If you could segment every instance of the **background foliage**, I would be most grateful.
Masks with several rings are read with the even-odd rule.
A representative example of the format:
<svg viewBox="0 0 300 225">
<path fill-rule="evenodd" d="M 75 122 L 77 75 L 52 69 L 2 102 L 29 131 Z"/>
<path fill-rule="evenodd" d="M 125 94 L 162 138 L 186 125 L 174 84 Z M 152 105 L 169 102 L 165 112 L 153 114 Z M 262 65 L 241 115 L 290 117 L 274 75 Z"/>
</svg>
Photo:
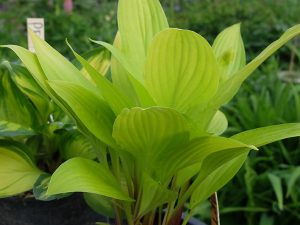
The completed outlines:
<svg viewBox="0 0 300 225">
<path fill-rule="evenodd" d="M 300 182 L 300 139 L 293 139 L 264 147 L 258 153 L 253 153 L 243 168 L 232 182 L 222 189 L 219 194 L 220 198 L 222 224 L 261 224 L 265 225 L 290 224 L 300 220 L 299 188 Z M 216 35 L 224 28 L 238 22 L 242 22 L 242 32 L 248 59 L 250 59 L 279 36 L 284 30 L 293 25 L 300 22 L 300 5 L 298 0 L 258 0 L 161 0 L 167 13 L 171 26 L 192 29 L 207 38 L 211 43 Z M 45 17 L 46 40 L 66 56 L 70 58 L 71 54 L 64 41 L 66 36 L 79 53 L 91 50 L 94 46 L 89 42 L 89 38 L 111 42 L 116 32 L 116 0 L 87 0 L 83 1 L 75 0 L 73 12 L 69 14 L 63 10 L 63 0 L 0 0 L 0 45 L 9 43 L 27 46 L 26 31 L 26 17 Z M 299 58 L 290 50 L 298 46 L 297 40 L 290 44 L 290 48 L 285 47 L 263 67 L 245 84 L 231 104 L 226 106 L 224 110 L 229 120 L 230 128 L 226 135 L 257 127 L 286 122 L 300 122 L 300 102 L 299 98 L 300 90 L 299 84 L 294 81 L 287 83 L 277 78 L 281 70 L 299 71 Z M 209 216 L 207 212 L 207 205 L 201 205 L 199 209 L 200 217 L 204 219 Z M 4 59 L 16 59 L 6 51 L 0 51 L 0 62 Z"/>
</svg>

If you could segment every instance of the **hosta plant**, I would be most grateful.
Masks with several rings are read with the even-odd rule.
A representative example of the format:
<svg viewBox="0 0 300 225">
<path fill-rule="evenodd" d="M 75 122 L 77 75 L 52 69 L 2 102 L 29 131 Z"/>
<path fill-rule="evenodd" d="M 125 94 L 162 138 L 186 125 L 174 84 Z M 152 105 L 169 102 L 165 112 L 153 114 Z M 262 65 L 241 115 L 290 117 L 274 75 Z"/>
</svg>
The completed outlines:
<svg viewBox="0 0 300 225">
<path fill-rule="evenodd" d="M 92 207 L 98 209 L 101 213 L 115 217 L 116 224 L 122 224 L 126 220 L 128 225 L 167 225 L 186 224 L 198 204 L 202 202 L 228 182 L 237 172 L 244 162 L 251 150 L 257 151 L 260 146 L 282 139 L 300 135 L 300 123 L 269 126 L 243 132 L 228 138 L 220 136 L 227 126 L 226 118 L 219 108 L 234 96 L 245 79 L 262 63 L 279 48 L 300 32 L 300 24 L 288 30 L 251 62 L 245 65 L 245 53 L 238 23 L 226 29 L 218 35 L 212 46 L 201 36 L 193 31 L 170 28 L 158 0 L 119 0 L 118 9 L 118 24 L 119 30 L 113 45 L 99 41 L 93 41 L 108 49 L 112 55 L 110 68 L 111 78 L 84 59 L 70 47 L 77 59 L 85 69 L 83 73 L 45 42 L 31 32 L 36 53 L 32 53 L 21 47 L 13 45 L 5 45 L 15 52 L 40 86 L 51 98 L 59 106 L 76 120 L 78 128 L 93 140 L 98 160 L 91 160 L 80 157 L 73 158 L 64 163 L 54 172 L 49 183 L 46 196 L 83 191 L 87 200 Z M 186 209 L 187 215 L 182 222 L 181 215 Z"/>
<path fill-rule="evenodd" d="M 75 129 L 74 123 L 57 107 L 37 84 L 28 71 L 23 67 L 17 64 L 10 64 L 4 60 L 0 65 L 0 170 L 0 198 L 21 194 L 32 189 L 35 197 L 42 200 L 49 199 L 43 195 L 43 188 L 40 184 L 48 180 L 49 175 L 65 160 L 77 156 L 83 156 L 91 159 L 95 158 L 91 143 L 79 131 Z"/>
</svg>

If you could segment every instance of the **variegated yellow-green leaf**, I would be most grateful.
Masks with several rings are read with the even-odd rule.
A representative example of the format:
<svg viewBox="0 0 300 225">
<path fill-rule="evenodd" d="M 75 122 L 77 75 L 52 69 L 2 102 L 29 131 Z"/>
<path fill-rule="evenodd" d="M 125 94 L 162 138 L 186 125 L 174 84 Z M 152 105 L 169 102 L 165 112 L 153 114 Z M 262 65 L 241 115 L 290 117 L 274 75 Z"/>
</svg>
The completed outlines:
<svg viewBox="0 0 300 225">
<path fill-rule="evenodd" d="M 154 98 L 158 105 L 174 108 L 182 112 L 185 112 L 192 107 L 202 103 L 207 103 L 213 97 L 217 90 L 219 81 L 218 66 L 211 47 L 205 39 L 199 35 L 191 31 L 175 29 L 166 29 L 156 36 L 151 45 L 147 58 L 145 68 L 145 78 L 146 86 L 149 92 Z"/>
<path fill-rule="evenodd" d="M 36 134 L 36 132 L 29 127 L 25 127 L 20 124 L 18 124 L 11 122 L 1 120 L 0 123 L 0 137 L 6 137 L 23 136 L 28 136 Z"/>
<path fill-rule="evenodd" d="M 2 139 L 0 142 L 0 198 L 6 197 L 22 193 L 31 189 L 37 179 L 42 173 L 39 169 L 37 169 L 30 159 L 22 149 L 18 146 L 16 146 L 12 143 L 6 142 Z"/>
<path fill-rule="evenodd" d="M 23 94 L 15 84 L 11 78 L 9 74 L 13 72 L 8 69 L 0 69 L 0 121 L 6 121 L 13 124 L 18 124 L 25 128 L 35 127 L 37 124 L 35 112 L 33 106 L 27 98 Z"/>
</svg>

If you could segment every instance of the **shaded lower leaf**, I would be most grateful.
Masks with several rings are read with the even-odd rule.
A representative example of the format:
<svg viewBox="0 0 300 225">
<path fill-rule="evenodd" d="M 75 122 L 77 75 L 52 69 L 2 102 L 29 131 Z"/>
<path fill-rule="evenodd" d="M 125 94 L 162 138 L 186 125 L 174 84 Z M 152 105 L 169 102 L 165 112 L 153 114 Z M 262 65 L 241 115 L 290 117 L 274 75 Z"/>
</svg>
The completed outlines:
<svg viewBox="0 0 300 225">
<path fill-rule="evenodd" d="M 60 137 L 59 141 L 60 141 L 59 147 L 60 153 L 63 159 L 67 160 L 76 157 L 81 157 L 89 159 L 95 159 L 96 157 L 96 151 L 93 145 L 89 139 L 77 130 L 66 130 L 68 131 L 64 131 L 60 132 L 59 137 Z"/>
<path fill-rule="evenodd" d="M 221 152 L 214 153 L 209 156 L 205 159 L 199 172 L 199 175 L 196 179 L 192 185 L 194 190 L 191 196 L 191 208 L 195 207 L 203 201 L 207 199 L 211 194 L 215 192 L 226 184 L 238 171 L 241 167 L 245 161 L 250 150 L 246 148 L 239 148 L 233 149 L 225 150 Z"/>
<path fill-rule="evenodd" d="M 141 203 L 139 209 L 139 216 L 142 216 L 151 211 L 164 204 L 175 200 L 177 196 L 177 193 L 168 189 L 160 184 L 154 180 L 148 175 L 147 174 L 143 174 L 142 183 L 142 188 Z"/>
<path fill-rule="evenodd" d="M 38 178 L 42 173 L 39 169 L 36 168 L 32 161 L 26 153 L 19 146 L 15 146 L 10 143 L 4 142 L 6 141 L 1 141 L 0 146 L 0 198 L 14 195 L 22 193 L 31 189 Z"/>
<path fill-rule="evenodd" d="M 84 192 L 97 194 L 102 195 L 120 200 L 131 201 L 131 199 L 122 189 L 120 183 L 116 179 L 112 173 L 104 166 L 94 161 L 78 157 L 69 160 L 62 164 L 54 173 L 51 178 L 47 191 L 47 195 L 52 195 L 64 193 L 77 192 Z"/>
<path fill-rule="evenodd" d="M 113 218 L 115 217 L 114 210 L 112 203 L 112 201 L 110 198 L 100 195 L 89 193 L 84 193 L 84 198 L 89 207 L 93 209 L 96 212 L 104 216 L 111 217 L 109 218 Z"/>
</svg>

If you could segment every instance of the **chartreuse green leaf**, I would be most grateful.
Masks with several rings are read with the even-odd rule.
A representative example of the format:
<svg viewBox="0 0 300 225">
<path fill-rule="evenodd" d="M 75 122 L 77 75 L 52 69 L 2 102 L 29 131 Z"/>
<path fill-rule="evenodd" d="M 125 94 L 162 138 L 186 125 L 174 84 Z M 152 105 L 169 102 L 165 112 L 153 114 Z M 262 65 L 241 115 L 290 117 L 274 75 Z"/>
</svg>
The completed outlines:
<svg viewBox="0 0 300 225">
<path fill-rule="evenodd" d="M 130 64 L 129 63 L 124 54 L 117 48 L 116 47 L 106 43 L 99 41 L 92 41 L 103 46 L 110 50 L 115 59 L 114 63 L 112 63 L 113 79 L 114 82 L 116 79 L 113 77 L 116 77 L 114 74 L 118 73 L 117 78 L 118 83 L 117 87 L 120 86 L 122 91 L 123 89 L 123 94 L 131 96 L 132 100 L 136 102 L 136 105 L 146 107 L 155 105 L 153 98 L 150 95 L 142 83 L 137 80 L 132 74 L 136 74 L 139 72 L 136 72 L 135 67 Z M 126 94 L 127 90 L 130 94 Z M 125 82 L 124 84 L 120 82 Z"/>
<path fill-rule="evenodd" d="M 208 126 L 207 131 L 209 133 L 217 135 L 221 135 L 227 128 L 228 126 L 228 122 L 226 116 L 221 111 L 217 111 L 216 113 L 210 122 Z"/>
<path fill-rule="evenodd" d="M 114 121 L 115 117 L 113 112 L 105 101 L 103 101 L 100 97 L 96 95 L 91 91 L 82 86 L 77 85 L 73 83 L 62 81 L 49 81 L 49 84 L 54 91 L 58 94 L 68 106 L 72 112 L 81 123 L 96 137 L 102 141 L 106 144 L 110 146 L 115 146 L 115 143 L 112 137 L 112 128 Z"/>
<path fill-rule="evenodd" d="M 175 29 L 166 29 L 158 34 L 154 39 L 150 47 L 145 66 L 145 80 L 146 86 L 149 92 L 154 98 L 158 105 L 174 108 L 181 112 L 185 112 L 192 107 L 202 103 L 206 103 L 213 97 L 217 90 L 219 81 L 218 66 L 211 47 L 203 37 L 191 31 Z"/>
<path fill-rule="evenodd" d="M 241 142 L 228 138 L 213 136 L 205 136 L 207 137 L 196 138 L 192 140 L 183 147 L 178 148 L 172 151 L 166 151 L 160 154 L 159 157 L 160 163 L 158 167 L 157 176 L 164 181 L 165 177 L 170 177 L 172 171 L 174 173 L 180 172 L 183 169 L 188 168 L 192 170 L 185 174 L 180 174 L 184 177 L 180 177 L 180 180 L 186 180 L 186 177 L 190 177 L 193 172 L 197 172 L 195 168 L 191 168 L 192 165 L 199 169 L 201 164 L 209 155 L 214 154 L 218 152 L 230 155 L 236 154 L 240 153 L 239 149 L 242 148 L 253 149 L 257 149 L 253 146 L 247 145 Z M 235 151 L 232 154 L 231 151 Z"/>
<path fill-rule="evenodd" d="M 189 127 L 187 122 L 181 114 L 172 109 L 167 108 L 155 107 L 144 109 L 136 107 L 131 109 L 124 109 L 122 113 L 117 118 L 114 124 L 113 131 L 113 136 L 116 141 L 124 150 L 129 152 L 136 158 L 136 162 L 139 166 L 139 168 L 148 169 L 155 167 L 155 161 L 159 159 L 160 153 L 164 151 L 175 151 L 177 146 L 179 146 L 187 142 L 189 137 L 188 133 Z"/>
<path fill-rule="evenodd" d="M 278 204 L 278 208 L 281 210 L 285 209 L 284 208 L 283 197 L 283 193 L 281 181 L 280 177 L 277 176 L 273 174 L 269 173 L 268 176 L 270 182 L 276 195 L 277 200 Z"/>
<path fill-rule="evenodd" d="M 36 134 L 36 132 L 30 127 L 24 127 L 23 125 L 15 123 L 2 120 L 0 122 L 0 137 L 7 137 L 24 136 L 28 136 Z"/>
<path fill-rule="evenodd" d="M 131 74 L 139 81 L 143 83 L 143 75 L 144 65 L 149 46 L 154 36 L 159 32 L 168 27 L 168 23 L 166 17 L 162 8 L 158 0 L 120 0 L 118 3 L 118 26 L 120 34 L 122 38 L 122 51 L 131 65 L 135 67 L 136 73 Z"/>
<path fill-rule="evenodd" d="M 133 107 L 133 103 L 130 102 L 126 97 L 122 95 L 116 87 L 112 85 L 112 83 L 108 80 L 93 67 L 82 57 L 74 51 L 72 47 L 67 43 L 68 45 L 71 49 L 77 59 L 82 65 L 84 67 L 91 78 L 99 88 L 104 98 L 110 106 L 117 116 L 122 110 L 122 109 L 127 108 Z"/>
<path fill-rule="evenodd" d="M 145 174 L 143 174 L 142 183 L 142 190 L 141 203 L 140 203 L 138 216 L 142 216 L 151 211 L 164 204 L 164 203 L 168 203 L 175 200 L 177 196 L 177 193 L 168 189 L 164 187 L 159 183 L 152 179 L 149 175 Z"/>
<path fill-rule="evenodd" d="M 64 193 L 77 192 L 84 192 L 97 194 L 121 200 L 127 201 L 131 201 L 131 198 L 121 188 L 120 184 L 110 171 L 104 166 L 94 161 L 78 157 L 69 160 L 62 164 L 54 173 L 51 178 L 48 188 L 47 195 L 51 195 Z"/>
<path fill-rule="evenodd" d="M 91 90 L 95 91 L 94 87 L 80 72 L 74 65 L 58 52 L 54 49 L 46 42 L 36 35 L 33 31 L 29 30 L 29 33 L 33 43 L 36 53 L 39 62 L 48 80 L 59 80 L 72 82 L 85 87 Z"/>
<path fill-rule="evenodd" d="M 246 131 L 242 132 L 231 137 L 232 138 L 240 141 L 244 143 L 258 147 L 274 142 L 280 140 L 292 137 L 300 136 L 300 123 L 286 123 L 288 124 L 275 125 L 259 128 Z"/>
<path fill-rule="evenodd" d="M 31 189 L 37 179 L 42 173 L 39 169 L 37 169 L 30 159 L 22 149 L 20 149 L 20 146 L 14 146 L 13 143 L 9 143 L 1 140 L 0 145 L 0 198 L 6 197 L 22 193 Z"/>
<path fill-rule="evenodd" d="M 134 88 L 133 85 L 129 79 L 130 74 L 122 65 L 114 55 L 112 53 L 111 58 L 111 71 L 112 81 L 114 85 L 115 86 L 121 91 L 124 96 L 126 96 L 134 102 L 136 106 L 137 106 L 141 105 L 139 103 L 140 101 Z M 122 50 L 122 46 L 121 39 L 119 31 L 116 35 L 113 45 L 117 50 L 118 48 L 121 52 Z"/>
<path fill-rule="evenodd" d="M 281 47 L 290 40 L 296 36 L 300 34 L 300 25 L 295 25 L 289 29 L 277 40 L 272 43 L 255 58 L 243 68 L 231 76 L 232 77 L 221 85 L 214 99 L 210 104 L 214 107 L 218 107 L 228 102 L 237 92 L 241 85 L 252 73 L 259 66 L 268 58 Z"/>
<path fill-rule="evenodd" d="M 242 166 L 246 159 L 248 155 L 248 152 L 246 151 L 239 156 L 235 158 L 232 159 L 220 166 L 212 172 L 207 175 L 197 186 L 196 190 L 193 193 L 191 197 L 191 203 L 190 208 L 194 208 L 202 202 L 206 200 L 211 194 L 218 190 L 225 185 L 228 181 L 232 179 L 233 177 L 239 170 Z M 209 164 L 210 163 L 216 163 L 211 161 L 213 161 L 214 160 L 210 160 Z M 205 164 L 209 166 L 207 163 Z"/>
<path fill-rule="evenodd" d="M 218 35 L 215 40 L 212 47 L 218 63 L 219 65 L 221 77 L 220 76 L 221 82 L 227 80 L 235 73 L 245 66 L 246 62 L 245 50 L 242 38 L 240 32 L 240 24 L 236 24 L 227 28 Z"/>
</svg>

